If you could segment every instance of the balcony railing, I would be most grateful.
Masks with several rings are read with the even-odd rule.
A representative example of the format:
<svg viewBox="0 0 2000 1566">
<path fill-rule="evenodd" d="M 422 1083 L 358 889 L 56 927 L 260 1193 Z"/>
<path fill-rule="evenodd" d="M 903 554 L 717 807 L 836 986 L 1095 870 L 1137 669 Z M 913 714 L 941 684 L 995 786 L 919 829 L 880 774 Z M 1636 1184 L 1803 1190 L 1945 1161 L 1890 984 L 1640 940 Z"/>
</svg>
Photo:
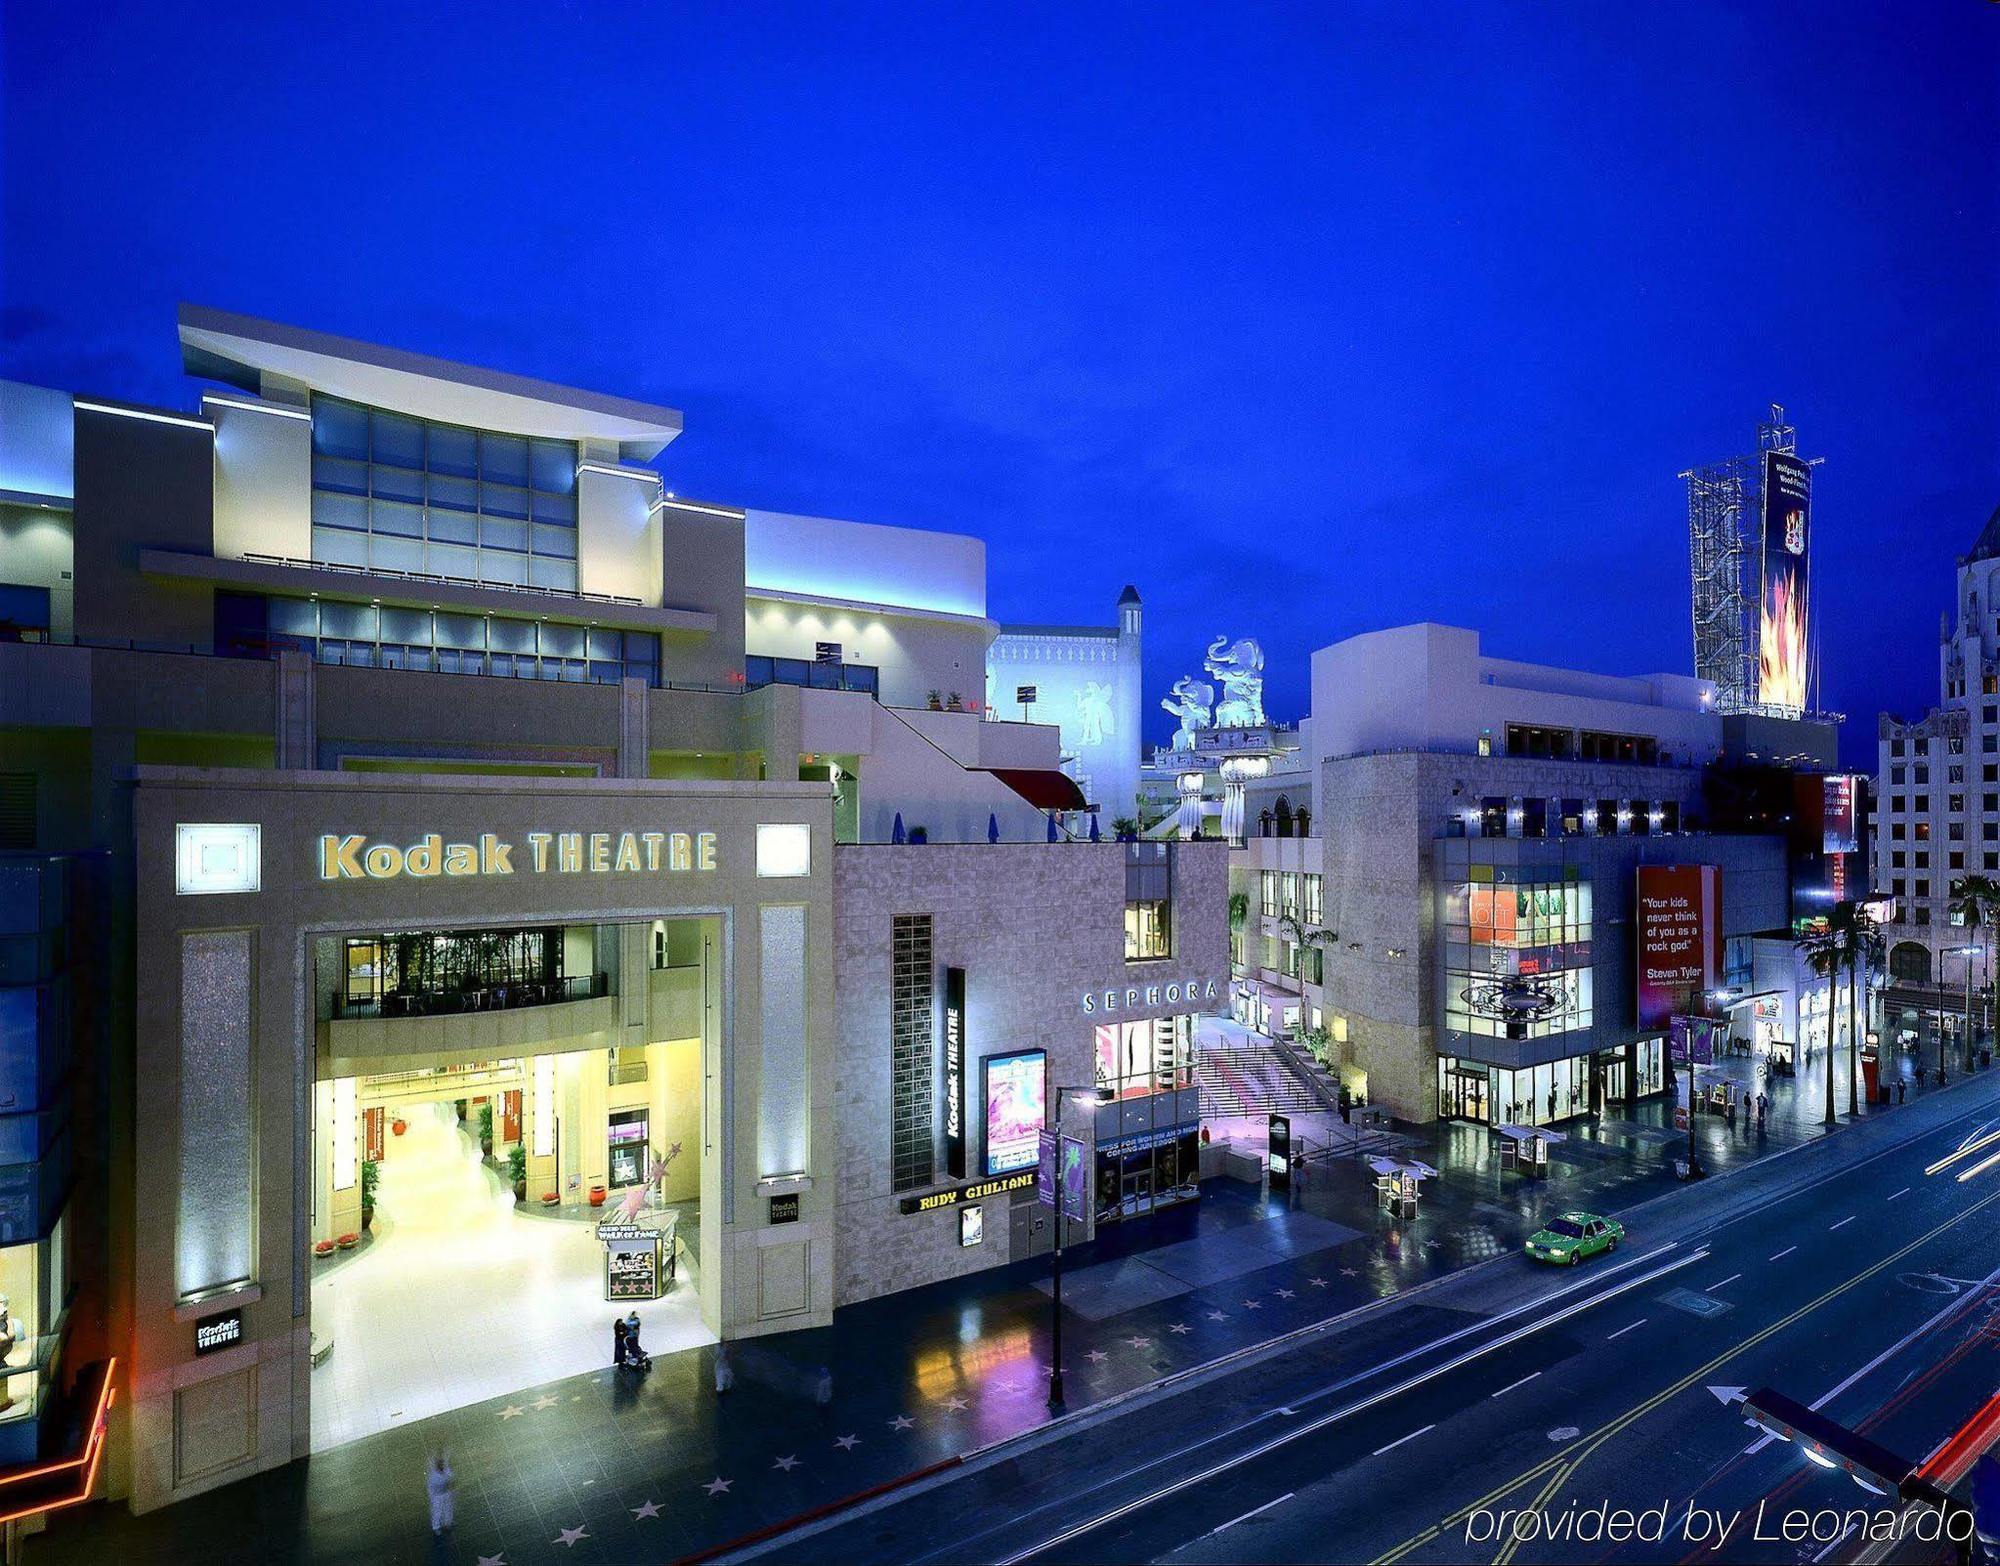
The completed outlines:
<svg viewBox="0 0 2000 1566">
<path fill-rule="evenodd" d="M 394 991 L 377 996 L 357 997 L 336 994 L 333 1014 L 338 1019 L 430 1017 L 525 1008 L 597 998 L 608 994 L 608 976 L 602 972 L 593 974 L 426 991 Z"/>
<path fill-rule="evenodd" d="M 259 553 L 245 552 L 242 558 L 251 563 L 312 571 L 320 571 L 371 578 L 382 578 L 424 584 L 438 584 L 577 601 L 643 607 L 643 600 L 635 597 L 570 589 L 500 582 L 468 577 L 370 565 L 364 566 Z"/>
</svg>

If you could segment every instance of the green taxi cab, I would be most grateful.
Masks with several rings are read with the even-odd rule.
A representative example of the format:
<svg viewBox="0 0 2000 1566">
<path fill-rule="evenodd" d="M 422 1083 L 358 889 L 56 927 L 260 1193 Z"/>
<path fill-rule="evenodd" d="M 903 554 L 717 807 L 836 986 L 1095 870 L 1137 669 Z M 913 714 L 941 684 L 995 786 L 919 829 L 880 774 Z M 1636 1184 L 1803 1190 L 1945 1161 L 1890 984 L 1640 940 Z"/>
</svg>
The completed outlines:
<svg viewBox="0 0 2000 1566">
<path fill-rule="evenodd" d="M 1529 1258 L 1558 1265 L 1576 1265 L 1589 1256 L 1614 1250 L 1624 1237 L 1625 1230 L 1617 1221 L 1584 1212 L 1570 1212 L 1559 1215 L 1527 1239 L 1525 1248 Z"/>
</svg>

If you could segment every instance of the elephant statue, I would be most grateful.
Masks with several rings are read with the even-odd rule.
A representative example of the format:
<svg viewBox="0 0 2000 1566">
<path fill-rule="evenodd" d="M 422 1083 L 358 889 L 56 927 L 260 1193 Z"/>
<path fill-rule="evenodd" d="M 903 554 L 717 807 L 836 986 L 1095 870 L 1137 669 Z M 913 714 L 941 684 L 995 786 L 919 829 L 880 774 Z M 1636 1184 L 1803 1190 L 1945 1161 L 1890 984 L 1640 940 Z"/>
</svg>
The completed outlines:
<svg viewBox="0 0 2000 1566">
<path fill-rule="evenodd" d="M 1194 749 L 1196 731 L 1212 727 L 1215 692 L 1211 685 L 1184 675 L 1176 680 L 1169 697 L 1162 700 L 1163 708 L 1177 717 L 1179 724 L 1172 741 L 1172 749 L 1177 752 L 1188 752 Z"/>
<path fill-rule="evenodd" d="M 1226 636 L 1218 636 L 1208 650 L 1204 662 L 1205 671 L 1220 681 L 1224 695 L 1213 711 L 1214 726 L 1222 728 L 1261 727 L 1266 721 L 1262 700 L 1264 656 L 1260 645 L 1253 639 L 1241 639 L 1231 645 Z"/>
</svg>

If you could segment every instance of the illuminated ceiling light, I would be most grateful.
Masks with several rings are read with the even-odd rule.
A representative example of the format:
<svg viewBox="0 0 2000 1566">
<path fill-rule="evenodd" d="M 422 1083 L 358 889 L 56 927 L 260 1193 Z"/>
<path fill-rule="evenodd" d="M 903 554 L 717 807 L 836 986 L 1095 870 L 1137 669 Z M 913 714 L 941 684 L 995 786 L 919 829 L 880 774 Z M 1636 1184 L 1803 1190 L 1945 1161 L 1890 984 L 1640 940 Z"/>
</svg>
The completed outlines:
<svg viewBox="0 0 2000 1566">
<path fill-rule="evenodd" d="M 201 400 L 204 405 L 213 404 L 239 410 L 266 414 L 311 423 L 311 415 L 308 411 L 236 399 L 212 393 L 204 393 Z"/>
<path fill-rule="evenodd" d="M 254 892 L 260 889 L 260 825 L 254 824 L 183 823 L 176 826 L 176 892 L 180 895 L 207 895 Z"/>
<path fill-rule="evenodd" d="M 1807 1458 L 1823 1468 L 1831 1470 L 1836 1469 L 1839 1465 L 1816 1448 L 1811 1446 L 1801 1448 Z"/>
<path fill-rule="evenodd" d="M 73 400 L 73 407 L 82 410 L 200 430 L 213 433 L 214 426 L 207 421 L 190 416 L 175 415 L 118 406 L 78 398 Z"/>
<path fill-rule="evenodd" d="M 659 476 L 651 470 L 587 461 L 578 462 L 577 473 L 591 472 L 658 484 Z"/>
</svg>

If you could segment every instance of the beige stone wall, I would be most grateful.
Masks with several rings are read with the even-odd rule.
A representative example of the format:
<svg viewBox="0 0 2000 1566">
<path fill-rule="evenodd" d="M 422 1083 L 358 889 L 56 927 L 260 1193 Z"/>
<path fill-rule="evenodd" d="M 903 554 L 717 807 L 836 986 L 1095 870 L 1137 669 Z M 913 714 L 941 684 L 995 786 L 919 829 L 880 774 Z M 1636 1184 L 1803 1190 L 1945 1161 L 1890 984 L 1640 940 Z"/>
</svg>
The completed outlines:
<svg viewBox="0 0 2000 1566">
<path fill-rule="evenodd" d="M 987 1054 L 1040 1046 L 1048 1051 L 1051 1107 L 1056 1087 L 1093 1081 L 1094 1025 L 1104 1014 L 1083 1011 L 1083 995 L 1137 987 L 1140 1004 L 1118 1015 L 1125 1019 L 1227 1009 L 1227 847 L 1220 843 L 1177 844 L 1174 906 L 1175 956 L 1165 962 L 1126 964 L 1123 949 L 1124 848 L 1106 844 L 846 845 L 836 851 L 838 1068 L 835 1092 L 839 1130 L 836 1296 L 843 1304 L 997 1266 L 1013 1259 L 1009 1208 L 1035 1199 L 1028 1191 L 988 1198 L 981 1246 L 961 1248 L 955 1208 L 906 1215 L 892 1186 L 891 921 L 896 914 L 931 913 L 940 999 L 945 966 L 965 968 L 967 993 L 968 1177 L 982 1179 L 983 1130 L 979 1062 Z M 1213 998 L 1168 1001 L 1167 985 L 1214 985 Z M 924 1190 L 947 1188 L 940 1129 L 938 1183 Z M 935 1079 L 942 1117 L 942 1073 Z"/>
</svg>

